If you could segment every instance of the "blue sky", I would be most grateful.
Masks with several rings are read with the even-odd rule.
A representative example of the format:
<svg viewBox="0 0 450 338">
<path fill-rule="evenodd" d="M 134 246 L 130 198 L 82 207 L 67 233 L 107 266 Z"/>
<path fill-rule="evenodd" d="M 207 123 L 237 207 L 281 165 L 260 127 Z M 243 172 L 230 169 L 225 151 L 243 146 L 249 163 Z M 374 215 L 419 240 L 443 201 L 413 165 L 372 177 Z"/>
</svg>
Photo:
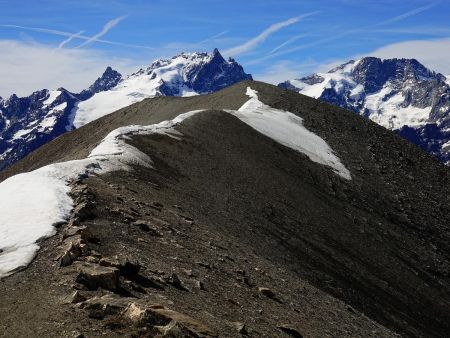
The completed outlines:
<svg viewBox="0 0 450 338">
<path fill-rule="evenodd" d="M 264 0 L 228 1 L 192 0 L 188 1 L 144 0 L 127 1 L 123 0 L 74 0 L 8 1 L 0 0 L 0 78 L 0 95 L 4 96 L 16 92 L 23 95 L 41 88 L 63 86 L 71 90 L 79 90 L 94 80 L 108 64 L 125 73 L 133 71 L 157 58 L 168 57 L 182 51 L 210 51 L 216 46 L 223 54 L 235 57 L 255 78 L 275 83 L 290 78 L 325 69 L 341 62 L 364 55 L 374 55 L 382 57 L 415 57 L 434 70 L 450 75 L 450 0 L 321 0 Z"/>
</svg>

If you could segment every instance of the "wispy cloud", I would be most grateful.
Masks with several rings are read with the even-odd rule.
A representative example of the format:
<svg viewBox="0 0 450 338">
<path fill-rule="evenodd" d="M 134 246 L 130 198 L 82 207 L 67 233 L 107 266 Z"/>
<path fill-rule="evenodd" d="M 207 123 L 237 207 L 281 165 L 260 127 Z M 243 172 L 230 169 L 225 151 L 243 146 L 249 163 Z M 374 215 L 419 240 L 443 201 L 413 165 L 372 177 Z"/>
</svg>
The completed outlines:
<svg viewBox="0 0 450 338">
<path fill-rule="evenodd" d="M 300 34 L 302 35 L 298 35 L 291 38 L 281 44 L 277 46 L 268 53 L 271 54 L 277 51 L 285 46 L 294 42 L 304 37 L 308 36 L 308 34 Z"/>
<path fill-rule="evenodd" d="M 249 40 L 243 44 L 236 46 L 224 51 L 225 55 L 235 56 L 251 50 L 257 47 L 261 43 L 265 41 L 270 35 L 278 31 L 283 28 L 291 25 L 296 23 L 305 18 L 313 15 L 319 12 L 310 12 L 312 13 L 307 13 L 303 15 L 291 18 L 290 19 L 273 24 L 259 34 L 255 37 Z"/>
<path fill-rule="evenodd" d="M 20 25 L 4 24 L 0 24 L 0 27 L 17 29 L 33 31 L 43 33 L 59 36 L 70 37 L 77 33 L 63 31 L 52 29 L 37 27 L 24 26 Z M 150 49 L 152 50 L 156 48 L 142 45 L 131 44 L 102 39 L 96 39 L 96 42 L 101 43 L 112 45 L 127 47 L 134 48 Z M 85 35 L 78 35 L 74 37 L 74 39 L 85 40 L 89 40 L 93 38 Z"/>
<path fill-rule="evenodd" d="M 429 5 L 420 7 L 402 14 L 380 22 L 369 26 L 348 30 L 338 33 L 326 38 L 317 40 L 306 44 L 291 48 L 274 52 L 272 52 L 267 55 L 257 59 L 251 61 L 246 64 L 257 64 L 265 60 L 278 56 L 309 48 L 339 39 L 354 33 L 360 33 L 366 30 L 382 26 L 392 23 L 400 21 L 423 12 L 435 6 L 435 3 Z"/>
<path fill-rule="evenodd" d="M 381 22 L 373 26 L 380 26 L 389 24 L 397 22 L 413 16 L 421 13 L 429 9 L 430 9 L 436 5 L 435 3 L 431 3 L 431 4 L 417 8 L 402 14 L 389 19 Z"/>
<path fill-rule="evenodd" d="M 224 31 L 222 32 L 221 32 L 205 39 L 197 43 L 196 45 L 201 45 L 216 39 L 223 36 L 227 33 L 228 33 L 228 31 Z"/>
<path fill-rule="evenodd" d="M 114 57 L 98 50 L 90 49 L 70 49 L 66 48 L 56 51 L 54 46 L 36 43 L 31 44 L 23 41 L 0 40 L 0 78 L 9 80 L 0 82 L 0 95 L 4 97 L 15 93 L 20 96 L 27 95 L 36 90 L 44 88 L 50 89 L 64 87 L 72 91 L 77 92 L 88 87 L 96 78 L 102 74 L 105 68 L 109 65 L 121 72 L 129 73 L 142 66 L 138 60 L 133 61 L 125 58 Z"/>
<path fill-rule="evenodd" d="M 277 84 L 288 79 L 292 79 L 297 78 L 302 75 L 311 73 L 319 65 L 316 61 L 309 59 L 300 63 L 289 61 L 283 60 L 270 65 L 268 68 L 262 70 L 261 72 L 254 74 L 254 78 L 261 81 L 271 83 L 276 85 Z"/>
<path fill-rule="evenodd" d="M 101 31 L 90 38 L 88 39 L 77 47 L 78 48 L 84 47 L 85 46 L 91 43 L 95 42 L 110 31 L 113 28 L 126 18 L 126 16 L 122 16 L 117 18 L 116 18 L 109 21 L 105 24 Z"/>
<path fill-rule="evenodd" d="M 63 48 L 63 47 L 74 39 L 79 37 L 80 35 L 84 33 L 84 31 L 79 31 L 79 32 L 74 34 L 70 36 L 66 39 L 64 40 L 58 45 L 57 49 L 59 49 Z"/>
</svg>

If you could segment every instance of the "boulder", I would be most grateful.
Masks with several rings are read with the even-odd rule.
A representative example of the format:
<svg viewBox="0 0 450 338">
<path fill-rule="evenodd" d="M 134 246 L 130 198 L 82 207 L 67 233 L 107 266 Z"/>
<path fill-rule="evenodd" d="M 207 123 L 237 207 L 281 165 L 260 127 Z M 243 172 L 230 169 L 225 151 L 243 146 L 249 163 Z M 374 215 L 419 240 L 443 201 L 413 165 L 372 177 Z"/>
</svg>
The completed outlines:
<svg viewBox="0 0 450 338">
<path fill-rule="evenodd" d="M 60 266 L 62 267 L 67 266 L 71 264 L 79 257 L 85 255 L 89 252 L 88 246 L 85 244 L 84 240 L 79 237 L 68 243 L 65 250 L 63 253 L 60 258 Z"/>
<path fill-rule="evenodd" d="M 73 210 L 74 217 L 78 218 L 80 221 L 94 218 L 95 217 L 95 213 L 94 212 L 95 208 L 94 204 L 88 201 L 84 201 L 76 205 L 74 211 Z"/>
<path fill-rule="evenodd" d="M 126 318 L 138 325 L 143 326 L 152 326 L 159 327 L 159 330 L 167 333 L 170 332 L 185 332 L 185 334 L 179 337 L 216 337 L 217 335 L 208 327 L 204 324 L 186 315 L 166 308 L 162 305 L 158 304 L 147 306 L 147 307 L 134 302 L 129 304 L 129 305 L 123 314 Z M 174 328 L 176 322 L 178 329 Z M 173 337 L 170 335 L 165 335 L 168 337 Z"/>
<path fill-rule="evenodd" d="M 75 291 L 72 295 L 70 299 L 70 302 L 73 304 L 77 304 L 83 302 L 87 300 L 87 298 L 78 291 Z"/>
<path fill-rule="evenodd" d="M 258 292 L 263 295 L 271 299 L 281 303 L 280 299 L 276 296 L 276 295 L 271 289 L 264 287 L 258 287 Z"/>
<path fill-rule="evenodd" d="M 232 322 L 234 329 L 235 327 L 236 331 L 242 335 L 247 335 L 248 333 L 248 331 L 245 324 L 241 322 L 234 322 L 233 324 Z"/>
<path fill-rule="evenodd" d="M 83 263 L 78 266 L 79 273 L 76 278 L 76 282 L 84 285 L 91 290 L 95 290 L 101 287 L 101 288 L 113 291 L 117 289 L 119 285 L 119 269 L 112 267 L 107 267 L 95 264 Z"/>
<path fill-rule="evenodd" d="M 303 335 L 294 327 L 288 324 L 280 324 L 282 325 L 278 325 L 277 328 L 287 334 L 295 338 L 303 338 Z"/>
<path fill-rule="evenodd" d="M 98 319 L 102 319 L 106 317 L 106 316 L 122 314 L 127 307 L 131 299 L 129 298 L 118 297 L 113 295 L 107 295 L 100 297 L 94 297 L 86 301 L 82 304 L 82 308 L 89 312 L 89 317 Z"/>
</svg>

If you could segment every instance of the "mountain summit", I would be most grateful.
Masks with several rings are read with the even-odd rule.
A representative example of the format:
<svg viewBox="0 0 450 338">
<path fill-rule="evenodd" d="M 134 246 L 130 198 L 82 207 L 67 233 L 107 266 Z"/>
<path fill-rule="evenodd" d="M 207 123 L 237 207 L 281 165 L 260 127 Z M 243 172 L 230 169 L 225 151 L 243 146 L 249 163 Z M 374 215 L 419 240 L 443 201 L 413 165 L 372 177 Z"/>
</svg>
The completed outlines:
<svg viewBox="0 0 450 338">
<path fill-rule="evenodd" d="M 0 99 L 0 171 L 42 145 L 68 131 L 81 126 L 97 118 L 149 97 L 162 96 L 189 96 L 210 93 L 231 85 L 242 80 L 252 79 L 251 75 L 245 73 L 241 65 L 232 59 L 225 60 L 216 48 L 212 53 L 181 53 L 169 59 L 162 59 L 154 61 L 150 66 L 127 76 L 123 76 L 111 67 L 107 67 L 103 74 L 87 89 L 77 93 L 73 93 L 63 88 L 56 90 L 44 90 L 38 91 L 27 97 L 20 98 L 15 95 L 6 100 Z"/>
<path fill-rule="evenodd" d="M 430 70 L 414 59 L 388 59 L 384 60 L 373 57 L 366 57 L 359 60 L 348 62 L 325 73 L 318 73 L 305 77 L 280 83 L 279 86 L 349 109 L 358 113 L 389 129 L 395 130 L 402 136 L 418 145 L 445 163 L 450 164 L 450 87 L 445 76 Z"/>
</svg>

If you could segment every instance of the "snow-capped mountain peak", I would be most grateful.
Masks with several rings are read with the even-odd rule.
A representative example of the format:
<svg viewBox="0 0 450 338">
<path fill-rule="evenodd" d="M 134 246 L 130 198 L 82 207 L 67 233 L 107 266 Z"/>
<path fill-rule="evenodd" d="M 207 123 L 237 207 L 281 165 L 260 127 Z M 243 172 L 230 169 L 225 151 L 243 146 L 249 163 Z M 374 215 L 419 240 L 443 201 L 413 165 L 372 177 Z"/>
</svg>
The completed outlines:
<svg viewBox="0 0 450 338">
<path fill-rule="evenodd" d="M 143 68 L 119 81 L 117 85 L 108 90 L 97 93 L 87 100 L 79 103 L 74 111 L 74 119 L 73 124 L 77 128 L 91 121 L 149 97 L 162 96 L 189 96 L 214 92 L 242 80 L 252 79 L 251 75 L 245 73 L 242 67 L 233 60 L 226 61 L 217 49 L 212 54 L 199 52 L 191 53 L 181 53 L 169 59 L 160 59 L 153 62 L 147 68 Z"/>
<path fill-rule="evenodd" d="M 102 75 L 87 89 L 79 93 L 72 93 L 63 88 L 55 90 L 43 90 L 35 92 L 28 97 L 20 98 L 14 95 L 5 100 L 0 98 L 0 170 L 12 164 L 40 146 L 67 131 L 81 126 L 100 117 L 113 112 L 121 108 L 150 97 L 161 96 L 184 96 L 195 95 L 213 92 L 242 80 L 252 79 L 251 75 L 245 73 L 242 67 L 234 59 L 225 60 L 216 48 L 212 53 L 197 52 L 193 53 L 181 53 L 171 58 L 156 60 L 147 67 L 127 76 L 123 76 L 111 67 L 107 67 Z"/>
<path fill-rule="evenodd" d="M 335 68 L 326 73 L 317 73 L 307 77 L 286 81 L 278 86 L 292 90 L 354 111 L 389 129 L 396 130 L 403 136 L 418 144 L 445 162 L 450 161 L 450 152 L 443 150 L 443 145 L 450 140 L 450 87 L 443 75 L 432 71 L 428 69 L 415 59 L 381 59 L 374 57 L 366 57 L 356 61 L 350 61 Z M 430 125 L 435 125 L 439 135 L 434 135 L 432 140 L 428 139 L 430 135 L 423 130 Z M 403 134 L 406 129 L 408 134 Z"/>
</svg>

